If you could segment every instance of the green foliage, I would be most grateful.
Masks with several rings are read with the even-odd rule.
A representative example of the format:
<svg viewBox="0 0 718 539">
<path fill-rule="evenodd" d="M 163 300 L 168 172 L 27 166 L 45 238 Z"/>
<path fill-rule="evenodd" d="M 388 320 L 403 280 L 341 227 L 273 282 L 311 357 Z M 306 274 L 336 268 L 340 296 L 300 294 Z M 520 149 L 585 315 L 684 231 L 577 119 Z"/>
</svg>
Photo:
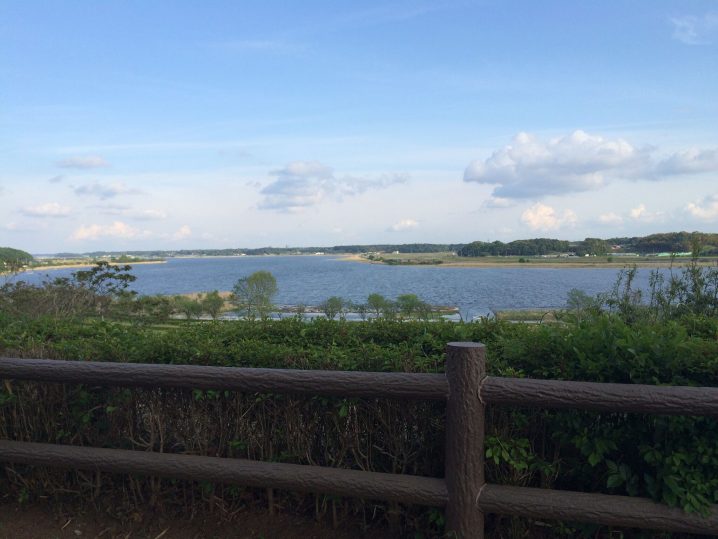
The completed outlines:
<svg viewBox="0 0 718 539">
<path fill-rule="evenodd" d="M 424 302 L 416 294 L 404 294 L 398 296 L 396 302 L 397 307 L 402 316 L 408 318 L 417 317 L 425 320 L 428 319 L 431 313 L 431 306 Z"/>
<path fill-rule="evenodd" d="M 8 247 L 0 247 L 0 273 L 9 272 L 15 272 L 21 269 L 24 265 L 29 264 L 35 259 L 31 254 L 21 250 Z"/>
<path fill-rule="evenodd" d="M 337 315 L 341 314 L 343 310 L 347 304 L 343 298 L 335 296 L 332 296 L 321 303 L 319 307 L 324 314 L 325 314 L 326 318 L 331 320 L 335 319 Z"/>
<path fill-rule="evenodd" d="M 251 319 L 257 317 L 266 318 L 270 313 L 272 309 L 272 301 L 277 292 L 277 285 L 276 278 L 268 271 L 263 270 L 255 272 L 248 276 L 238 280 L 234 286 L 231 300 L 235 305 L 239 313 Z"/>
<path fill-rule="evenodd" d="M 151 295 L 147 296 L 140 296 L 130 305 L 126 307 L 124 314 L 132 314 L 138 316 L 141 320 L 154 323 L 160 323 L 168 321 L 174 308 L 172 298 L 160 295 Z"/>
<path fill-rule="evenodd" d="M 562 253 L 570 251 L 570 244 L 568 241 L 544 238 L 535 238 L 537 239 L 517 240 L 507 243 L 496 241 L 490 243 L 486 242 L 476 241 L 464 246 L 457 251 L 458 256 L 469 257 L 492 256 L 530 256 L 554 253 Z"/>
<path fill-rule="evenodd" d="M 279 321 L 249 321 L 154 325 L 41 317 L 19 317 L 0 307 L 0 355 L 87 360 L 258 367 L 412 372 L 442 372 L 447 341 L 481 341 L 487 345 L 489 375 L 645 384 L 718 386 L 718 323 L 713 310 L 713 268 L 695 267 L 675 276 L 677 284 L 655 282 L 645 304 L 634 290 L 635 272 L 626 269 L 612 292 L 597 300 L 572 290 L 566 302 L 570 315 L 560 324 L 513 324 L 492 320 L 470 323 L 407 321 L 418 297 L 400 296 L 395 304 L 375 293 L 367 299 L 367 307 L 383 317 L 359 323 L 319 319 L 309 322 L 294 317 Z M 193 453 L 343 467 L 441 477 L 443 458 L 443 407 L 436 403 L 244 394 L 219 391 L 151 391 L 14 382 L 0 390 L 0 438 Z M 718 500 L 718 422 L 714 418 L 513 409 L 489 406 L 486 438 L 487 480 L 495 483 L 647 497 L 697 513 Z M 87 495 L 95 488 L 73 475 L 62 475 L 53 483 L 35 469 L 25 469 L 18 475 L 0 471 L 0 495 L 38 497 L 52 492 L 53 484 Z M 416 508 L 402 509 L 404 531 L 439 536 L 442 525 L 440 514 Z M 215 485 L 213 493 L 229 507 L 238 507 L 255 494 Z M 137 298 L 135 316 L 149 316 L 154 311 L 166 312 L 159 298 Z M 553 534 L 595 535 L 598 531 L 552 523 Z M 166 483 L 154 494 L 176 503 L 183 495 L 175 484 Z M 315 507 L 294 495 L 277 493 L 284 507 Z M 362 500 L 343 500 L 344 512 L 367 510 Z M 401 309 L 403 320 L 387 319 L 388 309 Z M 202 486 L 191 486 L 192 494 L 203 500 Z M 104 479 L 122 486 L 125 478 Z M 536 530 L 523 530 L 520 536 L 531 536 Z"/>
<path fill-rule="evenodd" d="M 600 303 L 597 299 L 590 296 L 584 292 L 578 289 L 572 289 L 567 293 L 566 308 L 569 314 L 573 316 L 574 320 L 579 322 L 587 316 L 595 315 L 600 311 Z"/>
<path fill-rule="evenodd" d="M 224 305 L 224 299 L 220 296 L 218 291 L 215 290 L 204 295 L 201 299 L 201 306 L 203 311 L 210 315 L 210 316 L 214 321 L 218 318 Z"/>
<path fill-rule="evenodd" d="M 611 251 L 611 245 L 605 240 L 597 238 L 586 238 L 582 242 L 578 242 L 571 247 L 577 256 L 582 256 L 586 255 L 599 256 L 605 255 Z"/>
<path fill-rule="evenodd" d="M 174 296 L 172 300 L 174 310 L 182 314 L 186 320 L 198 319 L 203 313 L 203 306 L 200 301 L 184 296 Z"/>
<path fill-rule="evenodd" d="M 367 301 L 367 305 L 369 310 L 377 317 L 381 316 L 382 312 L 389 301 L 383 296 L 377 293 L 373 293 L 368 296 Z"/>
<path fill-rule="evenodd" d="M 81 270 L 73 273 L 73 279 L 78 285 L 88 289 L 98 296 L 116 297 L 124 293 L 131 283 L 135 281 L 136 277 L 130 273 L 132 268 L 130 265 L 119 265 L 111 264 L 105 261 L 95 262 L 95 264 L 90 270 Z"/>
</svg>

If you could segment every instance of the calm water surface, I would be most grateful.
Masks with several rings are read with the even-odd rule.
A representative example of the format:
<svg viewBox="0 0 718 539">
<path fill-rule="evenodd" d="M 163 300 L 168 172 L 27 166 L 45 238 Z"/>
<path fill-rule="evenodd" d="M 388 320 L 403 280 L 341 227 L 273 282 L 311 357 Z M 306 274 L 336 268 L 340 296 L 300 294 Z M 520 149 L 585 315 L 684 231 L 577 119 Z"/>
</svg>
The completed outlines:
<svg viewBox="0 0 718 539">
<path fill-rule="evenodd" d="M 275 303 L 286 305 L 316 305 L 331 296 L 338 296 L 357 302 L 364 302 L 368 295 L 375 292 L 390 298 L 411 292 L 431 304 L 457 306 L 465 318 L 485 315 L 492 309 L 547 307 L 564 306 L 567 292 L 575 287 L 591 295 L 610 290 L 617 276 L 617 270 L 605 268 L 482 268 L 407 266 L 387 266 L 348 261 L 333 256 L 260 256 L 218 258 L 170 259 L 164 264 L 142 264 L 132 267 L 137 279 L 131 288 L 141 294 L 172 294 L 216 290 L 230 290 L 238 279 L 259 270 L 268 270 L 276 277 L 279 288 Z M 16 278 L 38 283 L 48 275 L 54 277 L 68 276 L 77 269 L 63 269 L 21 275 Z M 647 287 L 650 269 L 639 270 L 636 285 L 643 288 Z"/>
</svg>

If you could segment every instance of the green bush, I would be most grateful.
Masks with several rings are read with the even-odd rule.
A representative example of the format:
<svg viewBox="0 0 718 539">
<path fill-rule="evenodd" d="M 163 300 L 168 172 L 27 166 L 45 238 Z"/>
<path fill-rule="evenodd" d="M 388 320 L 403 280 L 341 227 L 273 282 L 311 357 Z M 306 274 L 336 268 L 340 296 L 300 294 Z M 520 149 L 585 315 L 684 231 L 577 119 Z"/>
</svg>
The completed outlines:
<svg viewBox="0 0 718 539">
<path fill-rule="evenodd" d="M 677 319 L 658 322 L 640 317 L 629 322 L 611 313 L 599 313 L 575 323 L 528 325 L 489 321 L 463 323 L 374 320 L 364 322 L 280 320 L 178 323 L 156 327 L 98 320 L 73 321 L 45 317 L 25 318 L 0 314 L 0 355 L 65 359 L 209 365 L 412 372 L 442 372 L 447 341 L 480 341 L 487 344 L 489 374 L 495 375 L 628 383 L 718 386 L 718 344 L 715 319 L 687 314 Z M 249 458 L 442 477 L 444 406 L 440 403 L 282 396 L 205 391 L 141 390 L 11 382 L 0 391 L 0 437 L 8 439 Z M 488 407 L 487 479 L 496 483 L 649 497 L 691 511 L 703 511 L 708 503 L 718 503 L 718 423 L 715 419 L 519 409 Z M 182 510 L 190 497 L 231 510 L 250 502 L 263 503 L 263 491 L 218 485 L 202 486 L 170 481 L 103 476 L 103 487 L 124 495 L 125 506 L 143 503 Z M 441 534 L 441 520 L 428 510 L 358 500 L 280 493 L 274 499 L 284 507 L 321 516 L 331 503 L 340 514 L 364 515 L 367 521 L 379 522 L 400 510 L 402 533 Z M 82 475 L 16 466 L 0 473 L 0 495 L 66 496 L 69 489 L 90 500 L 97 486 Z M 560 533 L 596 535 L 596 527 L 530 528 L 530 522 L 518 521 L 525 535 Z M 489 517 L 489 530 L 499 521 Z"/>
</svg>

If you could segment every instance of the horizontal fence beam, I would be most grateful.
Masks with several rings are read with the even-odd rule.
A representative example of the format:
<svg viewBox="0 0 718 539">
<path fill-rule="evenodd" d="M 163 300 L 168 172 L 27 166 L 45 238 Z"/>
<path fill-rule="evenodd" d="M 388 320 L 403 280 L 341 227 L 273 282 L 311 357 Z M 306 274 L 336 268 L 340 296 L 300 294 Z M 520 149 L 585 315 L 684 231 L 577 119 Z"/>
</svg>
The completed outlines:
<svg viewBox="0 0 718 539">
<path fill-rule="evenodd" d="M 0 378 L 21 380 L 120 386 L 229 390 L 251 392 L 290 393 L 347 397 L 416 399 L 423 400 L 446 400 L 448 393 L 448 384 L 444 374 L 247 368 L 162 364 L 74 361 L 36 359 L 0 358 Z M 494 377 L 489 376 L 481 384 L 481 398 L 486 403 L 529 407 L 657 414 L 718 416 L 718 387 L 663 386 Z"/>
<path fill-rule="evenodd" d="M 85 447 L 0 440 L 0 461 L 41 466 L 78 469 L 114 473 L 146 475 L 189 480 L 233 484 L 251 487 L 273 488 L 371 499 L 395 501 L 443 508 L 448 499 L 447 488 L 443 479 L 406 475 L 359 471 L 315 466 L 266 462 L 238 459 Z"/>
<path fill-rule="evenodd" d="M 550 519 L 676 532 L 713 535 L 718 533 L 718 506 L 712 506 L 708 516 L 685 512 L 679 508 L 671 508 L 644 498 L 564 491 L 522 487 L 504 486 L 487 484 L 481 491 L 478 503 L 483 512 L 534 518 L 539 520 Z"/>
<path fill-rule="evenodd" d="M 442 479 L 291 464 L 260 462 L 250 460 L 97 448 L 0 440 L 0 462 L 128 474 L 133 474 L 241 485 L 250 487 L 271 488 L 410 503 L 438 507 L 444 507 L 448 500 L 446 484 Z M 486 484 L 481 491 L 477 507 L 483 512 L 541 519 L 554 519 L 617 526 L 702 534 L 718 534 L 718 507 L 712 506 L 708 517 L 689 513 L 641 498 Z"/>
<path fill-rule="evenodd" d="M 118 386 L 149 387 L 171 387 L 192 389 L 323 395 L 345 397 L 414 399 L 427 400 L 446 400 L 448 392 L 448 385 L 444 374 L 416 373 L 373 372 L 221 367 L 163 364 L 73 361 L 38 359 L 0 358 L 0 378 L 37 381 Z"/>
<path fill-rule="evenodd" d="M 627 412 L 653 414 L 718 416 L 718 387 L 661 386 L 632 384 L 599 383 L 516 378 L 487 377 L 482 384 L 480 391 L 482 399 L 486 403 L 538 408 L 577 409 L 607 412 Z"/>
</svg>

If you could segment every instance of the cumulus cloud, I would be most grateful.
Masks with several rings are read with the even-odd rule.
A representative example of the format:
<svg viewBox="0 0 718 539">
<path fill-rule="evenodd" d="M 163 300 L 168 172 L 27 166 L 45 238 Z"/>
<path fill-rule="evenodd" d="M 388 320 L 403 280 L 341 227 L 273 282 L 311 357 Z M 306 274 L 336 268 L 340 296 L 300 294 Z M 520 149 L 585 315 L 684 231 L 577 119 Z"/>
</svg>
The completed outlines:
<svg viewBox="0 0 718 539">
<path fill-rule="evenodd" d="M 718 170 L 718 149 L 707 149 L 701 150 L 693 148 L 675 153 L 657 163 L 654 170 L 658 176 L 665 176 L 685 174 L 696 174 Z"/>
<path fill-rule="evenodd" d="M 150 235 L 149 231 L 144 231 L 133 227 L 121 221 L 115 221 L 110 225 L 102 225 L 98 224 L 84 225 L 76 229 L 72 234 L 70 239 L 79 241 L 86 240 L 96 240 L 104 238 L 111 238 L 132 239 L 142 237 L 146 237 Z"/>
<path fill-rule="evenodd" d="M 541 203 L 536 203 L 524 211 L 521 216 L 521 221 L 533 230 L 553 231 L 566 226 L 571 226 L 576 223 L 577 219 L 575 212 L 569 209 L 564 210 L 562 214 L 558 214 L 554 208 Z"/>
<path fill-rule="evenodd" d="M 623 217 L 613 212 L 603 214 L 599 215 L 598 219 L 600 223 L 608 225 L 619 225 L 623 223 Z"/>
<path fill-rule="evenodd" d="M 54 218 L 63 218 L 69 216 L 72 212 L 71 207 L 63 206 L 56 202 L 41 204 L 41 205 L 25 207 L 20 212 L 29 217 Z"/>
<path fill-rule="evenodd" d="M 89 169 L 100 168 L 109 166 L 109 163 L 105 159 L 100 156 L 94 155 L 89 156 L 73 157 L 64 159 L 57 162 L 57 166 L 62 168 L 81 169 Z"/>
<path fill-rule="evenodd" d="M 75 194 L 83 196 L 94 196 L 99 198 L 102 200 L 113 198 L 120 195 L 128 195 L 139 194 L 142 192 L 137 189 L 128 187 L 128 186 L 121 182 L 117 182 L 110 184 L 105 184 L 97 182 L 93 182 L 93 183 L 80 186 L 74 187 Z"/>
<path fill-rule="evenodd" d="M 358 195 L 371 189 L 379 189 L 407 181 L 408 176 L 401 174 L 385 175 L 374 178 L 357 177 L 349 176 L 337 177 L 332 168 L 316 161 L 295 161 L 278 170 L 271 171 L 270 174 L 274 179 L 260 191 L 262 199 L 259 205 L 260 209 L 296 211 L 319 204 L 325 200 L 341 200 L 345 197 Z"/>
<path fill-rule="evenodd" d="M 711 44 L 718 35 L 718 13 L 707 13 L 702 16 L 688 15 L 679 17 L 675 17 L 670 20 L 673 25 L 673 38 L 676 40 L 688 45 L 704 45 Z"/>
<path fill-rule="evenodd" d="M 718 220 L 718 194 L 714 194 L 694 203 L 689 203 L 684 210 L 694 217 L 706 221 L 713 221 Z"/>
<path fill-rule="evenodd" d="M 559 195 L 599 189 L 611 181 L 618 179 L 659 179 L 670 176 L 686 174 L 696 174 L 718 170 L 718 149 L 689 149 L 660 158 L 655 156 L 656 148 L 638 148 L 621 138 L 611 139 L 577 130 L 568 135 L 547 140 L 542 140 L 532 134 L 519 133 L 510 144 L 496 151 L 486 159 L 472 161 L 465 170 L 463 181 L 494 185 L 493 198 L 515 199 L 538 198 L 548 195 Z"/>
<path fill-rule="evenodd" d="M 651 212 L 646 208 L 645 204 L 641 203 L 637 207 L 633 208 L 629 211 L 629 215 L 631 219 L 638 221 L 645 222 L 652 222 L 663 216 L 662 212 Z"/>
<path fill-rule="evenodd" d="M 173 239 L 178 240 L 189 238 L 192 234 L 191 228 L 187 225 L 186 224 L 182 226 L 173 234 Z"/>
<path fill-rule="evenodd" d="M 419 222 L 413 219 L 407 218 L 408 219 L 403 219 L 396 223 L 391 226 L 388 230 L 395 232 L 403 231 L 417 228 L 419 226 Z"/>
</svg>

